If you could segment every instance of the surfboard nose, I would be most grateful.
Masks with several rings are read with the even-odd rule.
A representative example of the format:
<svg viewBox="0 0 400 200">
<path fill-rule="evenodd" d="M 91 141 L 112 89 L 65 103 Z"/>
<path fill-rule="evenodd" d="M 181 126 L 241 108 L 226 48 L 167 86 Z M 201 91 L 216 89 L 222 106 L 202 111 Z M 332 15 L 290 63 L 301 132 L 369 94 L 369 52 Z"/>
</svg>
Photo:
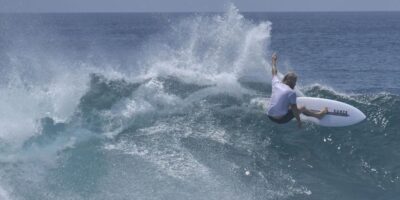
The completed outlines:
<svg viewBox="0 0 400 200">
<path fill-rule="evenodd" d="M 360 121 L 364 120 L 365 118 L 366 120 L 366 116 L 362 111 L 358 110 L 360 112 L 360 116 L 361 120 Z"/>
<path fill-rule="evenodd" d="M 365 118 L 366 120 L 366 115 L 360 110 L 356 108 L 355 109 L 353 115 L 354 121 L 358 121 L 355 123 L 358 123 L 364 120 Z"/>
</svg>

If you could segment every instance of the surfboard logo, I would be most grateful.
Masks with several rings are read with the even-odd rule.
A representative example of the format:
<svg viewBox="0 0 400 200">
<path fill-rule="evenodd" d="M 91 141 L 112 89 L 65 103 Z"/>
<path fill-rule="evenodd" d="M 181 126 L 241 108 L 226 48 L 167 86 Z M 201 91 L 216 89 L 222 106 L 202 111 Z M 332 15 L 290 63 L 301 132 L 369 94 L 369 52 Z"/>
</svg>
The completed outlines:
<svg viewBox="0 0 400 200">
<path fill-rule="evenodd" d="M 339 116 L 345 116 L 345 117 L 349 116 L 348 113 L 348 111 L 346 110 L 337 110 L 335 108 L 333 112 L 329 112 L 326 114 L 329 114 Z"/>
<path fill-rule="evenodd" d="M 338 110 L 334 109 L 333 111 L 327 111 L 329 112 L 326 114 L 330 115 L 341 116 L 348 117 L 349 116 L 347 110 Z M 309 109 L 314 112 L 318 112 L 321 110 Z"/>
</svg>

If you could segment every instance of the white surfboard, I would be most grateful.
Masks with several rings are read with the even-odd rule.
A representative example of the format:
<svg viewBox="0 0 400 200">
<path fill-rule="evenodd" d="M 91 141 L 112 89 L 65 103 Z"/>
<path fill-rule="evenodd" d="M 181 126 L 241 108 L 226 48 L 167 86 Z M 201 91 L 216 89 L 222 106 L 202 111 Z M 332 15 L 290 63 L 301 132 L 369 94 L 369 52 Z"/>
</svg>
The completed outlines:
<svg viewBox="0 0 400 200">
<path fill-rule="evenodd" d="M 309 110 L 313 110 L 317 111 L 321 110 L 326 107 L 328 108 L 328 112 L 322 119 L 318 119 L 313 117 L 309 117 L 302 114 L 301 119 L 305 121 L 310 121 L 316 124 L 321 126 L 334 127 L 339 127 L 352 125 L 362 121 L 367 117 L 360 110 L 348 104 L 338 101 L 320 98 L 310 97 L 297 97 L 297 106 L 305 106 Z"/>
</svg>

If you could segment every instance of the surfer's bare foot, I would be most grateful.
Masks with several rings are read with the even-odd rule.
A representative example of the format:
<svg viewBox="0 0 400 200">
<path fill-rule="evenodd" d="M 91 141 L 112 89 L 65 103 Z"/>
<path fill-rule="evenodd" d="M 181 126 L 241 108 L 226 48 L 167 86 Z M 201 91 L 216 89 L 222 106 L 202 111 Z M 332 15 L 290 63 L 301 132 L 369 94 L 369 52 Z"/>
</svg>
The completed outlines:
<svg viewBox="0 0 400 200">
<path fill-rule="evenodd" d="M 326 106 L 325 108 L 318 113 L 317 112 L 317 117 L 318 119 L 322 119 L 328 112 L 328 108 Z"/>
</svg>

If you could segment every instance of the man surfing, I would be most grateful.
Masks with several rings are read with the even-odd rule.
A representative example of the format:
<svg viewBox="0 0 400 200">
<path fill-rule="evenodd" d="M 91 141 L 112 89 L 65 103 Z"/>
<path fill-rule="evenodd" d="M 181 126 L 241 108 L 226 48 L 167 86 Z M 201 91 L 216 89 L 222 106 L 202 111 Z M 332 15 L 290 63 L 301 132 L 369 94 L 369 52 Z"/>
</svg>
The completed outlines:
<svg viewBox="0 0 400 200">
<path fill-rule="evenodd" d="M 321 119 L 328 111 L 327 107 L 318 112 L 311 111 L 307 109 L 303 106 L 297 107 L 296 100 L 297 96 L 294 90 L 297 80 L 297 76 L 294 72 L 290 72 L 285 75 L 282 81 L 280 81 L 277 74 L 278 72 L 276 65 L 277 61 L 277 57 L 276 53 L 272 53 L 272 90 L 271 99 L 267 110 L 267 114 L 270 120 L 279 124 L 287 123 L 295 117 L 299 128 L 303 127 L 300 118 L 300 114 L 302 113 L 305 115 L 315 117 Z"/>
</svg>

